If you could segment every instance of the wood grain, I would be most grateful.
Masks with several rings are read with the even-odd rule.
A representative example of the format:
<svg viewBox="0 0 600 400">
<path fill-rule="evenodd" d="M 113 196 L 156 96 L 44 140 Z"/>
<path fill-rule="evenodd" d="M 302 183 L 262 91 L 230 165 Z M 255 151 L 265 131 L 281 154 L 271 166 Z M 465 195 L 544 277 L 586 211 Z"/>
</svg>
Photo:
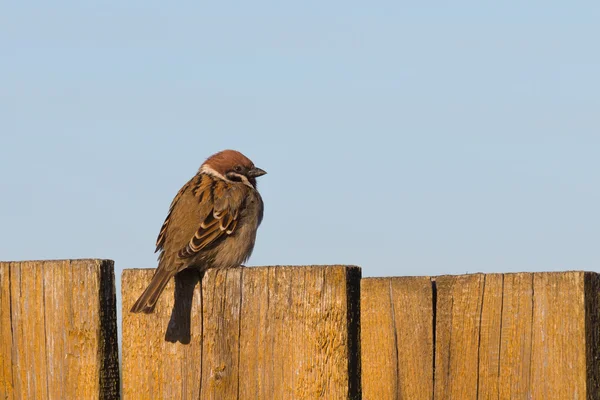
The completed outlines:
<svg viewBox="0 0 600 400">
<path fill-rule="evenodd" d="M 360 269 L 356 267 L 332 266 L 278 267 L 240 268 L 208 271 L 203 278 L 201 295 L 197 285 L 191 311 L 191 339 L 189 344 L 169 343 L 164 340 L 173 301 L 173 286 L 168 287 L 160 300 L 155 315 L 130 314 L 129 309 L 150 279 L 152 272 L 147 270 L 126 270 L 123 275 L 123 390 L 125 399 L 178 398 L 223 399 L 360 399 L 359 300 Z M 178 377 L 172 370 L 181 371 Z M 180 389 L 185 384 L 188 390 Z"/>
<path fill-rule="evenodd" d="M 116 321 L 116 303 L 113 262 L 109 260 L 89 260 L 0 262 L 0 399 L 56 399 L 75 398 L 98 399 L 119 399 L 118 355 Z"/>
<path fill-rule="evenodd" d="M 361 335 L 363 400 L 391 399 L 433 399 L 433 292 L 431 279 L 427 277 L 396 277 L 394 278 L 373 278 L 363 279 L 361 283 Z"/>
<path fill-rule="evenodd" d="M 360 268 L 343 266 L 311 267 L 240 268 L 209 271 L 199 286 L 200 276 L 196 271 L 184 271 L 168 286 L 154 314 L 131 314 L 128 310 L 150 280 L 154 270 L 124 270 L 123 278 L 123 396 L 127 399 L 187 398 L 199 399 L 427 399 L 473 399 L 600 399 L 600 276 L 594 273 L 576 272 L 497 274 L 477 274 L 461 276 L 382 278 L 360 279 Z M 67 260 L 55 261 L 0 262 L 0 399 L 118 399 L 119 395 L 115 296 L 113 262 L 106 260 Z"/>
<path fill-rule="evenodd" d="M 579 272 L 553 273 L 479 274 L 437 277 L 435 399 L 598 399 L 598 373 L 598 295 L 592 289 L 598 286 L 598 274 Z"/>
<path fill-rule="evenodd" d="M 199 279 L 198 273 L 194 276 L 193 271 L 188 271 L 180 277 L 186 278 L 192 287 L 191 293 L 184 290 L 181 296 L 184 306 L 174 312 L 174 302 L 175 280 L 169 282 L 158 302 L 153 314 L 134 314 L 129 311 L 141 293 L 149 283 L 154 273 L 154 269 L 125 269 L 122 274 L 123 358 L 122 368 L 123 390 L 123 399 L 198 399 L 200 394 L 201 362 L 202 313 L 200 287 L 197 283 Z M 166 340 L 167 332 L 177 332 L 175 340 Z"/>
</svg>

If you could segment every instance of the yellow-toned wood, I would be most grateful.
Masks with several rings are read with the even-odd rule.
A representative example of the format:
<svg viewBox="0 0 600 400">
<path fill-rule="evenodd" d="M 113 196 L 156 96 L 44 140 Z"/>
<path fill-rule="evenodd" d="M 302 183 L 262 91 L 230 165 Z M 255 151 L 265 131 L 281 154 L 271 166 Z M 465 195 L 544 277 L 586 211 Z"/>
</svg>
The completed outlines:
<svg viewBox="0 0 600 400">
<path fill-rule="evenodd" d="M 500 338 L 502 319 L 503 283 L 503 274 L 488 274 L 483 277 L 484 280 L 483 285 L 481 316 L 479 324 L 480 331 L 478 353 L 479 353 L 478 364 L 478 392 L 479 399 L 492 399 L 497 400 L 499 391 L 499 382 L 498 378 L 500 369 L 501 336 Z"/>
<path fill-rule="evenodd" d="M 480 322 L 484 276 L 480 274 L 451 277 L 443 276 L 435 279 L 437 291 L 436 334 L 435 395 L 436 399 L 465 399 L 475 398 L 477 391 L 478 367 L 479 321 Z"/>
<path fill-rule="evenodd" d="M 531 391 L 531 360 L 534 343 L 532 342 L 533 334 L 533 274 L 529 273 L 504 274 L 504 283 L 501 325 L 501 340 L 499 388 L 501 398 L 529 399 Z"/>
<path fill-rule="evenodd" d="M 586 349 L 584 272 L 535 274 L 533 274 L 533 304 L 532 339 L 531 392 L 532 397 L 545 399 L 586 398 Z"/>
<path fill-rule="evenodd" d="M 162 399 L 198 399 L 200 394 L 201 344 L 202 320 L 200 286 L 195 284 L 200 277 L 192 271 L 186 271 L 185 277 L 191 283 L 193 290 L 188 296 L 182 295 L 185 305 L 181 308 L 182 312 L 173 314 L 175 280 L 169 282 L 158 302 L 153 314 L 132 314 L 129 310 L 149 283 L 154 273 L 153 269 L 123 270 L 122 281 L 123 361 L 122 366 L 123 400 Z M 165 336 L 173 331 L 181 333 L 173 340 L 167 341 Z M 189 318 L 189 324 L 184 323 Z"/>
<path fill-rule="evenodd" d="M 123 274 L 124 399 L 192 398 L 197 399 L 358 399 L 425 399 L 464 399 L 600 399 L 600 276 L 594 273 L 572 272 L 500 274 L 408 278 L 375 278 L 363 280 L 359 300 L 360 268 L 333 266 L 329 267 L 266 267 L 208 271 L 200 289 L 198 272 L 186 271 L 167 287 L 154 314 L 131 314 L 128 310 L 150 280 L 153 270 L 127 270 Z M 113 263 L 102 259 L 0 263 L 0 399 L 117 399 L 119 392 Z M 362 390 L 360 381 L 362 345 Z"/>
<path fill-rule="evenodd" d="M 12 368 L 13 361 L 12 354 L 12 326 L 11 303 L 11 293 L 10 268 L 8 263 L 0 263 L 0 399 L 14 399 L 14 383 Z"/>
<path fill-rule="evenodd" d="M 241 289 L 243 272 L 241 268 L 225 270 L 215 270 L 213 275 L 210 271 L 203 281 L 203 292 L 204 296 L 203 319 L 204 327 L 202 349 L 202 399 L 238 399 L 240 380 L 244 379 L 250 371 L 244 376 L 240 373 L 241 345 L 241 336 L 245 334 L 241 328 L 243 293 Z M 254 356 L 261 351 L 258 345 L 254 350 Z M 247 333 L 256 335 L 256 331 Z"/>
<path fill-rule="evenodd" d="M 0 366 L 0 399 L 64 399 L 68 398 L 115 399 L 119 398 L 118 354 L 116 324 L 116 300 L 115 296 L 113 262 L 108 260 L 65 260 L 55 261 L 0 262 Z"/>
<path fill-rule="evenodd" d="M 445 276 L 437 278 L 435 399 L 597 399 L 600 395 L 598 384 L 598 341 L 600 325 L 598 306 L 598 275 L 580 272 L 554 273 L 480 274 L 461 276 Z"/>
<path fill-rule="evenodd" d="M 191 324 L 192 331 L 190 345 L 166 343 L 164 338 L 170 316 L 170 308 L 173 302 L 173 286 L 168 286 L 160 300 L 155 314 L 130 314 L 129 309 L 150 279 L 152 272 L 145 270 L 126 270 L 123 276 L 123 357 L 123 390 L 125 399 L 177 398 L 226 399 L 360 399 L 359 308 L 360 269 L 356 267 L 330 266 L 324 267 L 275 267 L 241 268 L 208 271 L 203 280 L 201 297 L 197 286 L 193 302 Z M 172 370 L 181 371 L 181 377 L 174 376 Z M 185 384 L 189 391 L 180 389 Z"/>
<path fill-rule="evenodd" d="M 392 399 L 433 399 L 433 296 L 432 283 L 430 277 L 396 277 L 394 278 L 373 278 L 363 279 L 361 283 L 361 339 L 363 400 Z"/>
</svg>

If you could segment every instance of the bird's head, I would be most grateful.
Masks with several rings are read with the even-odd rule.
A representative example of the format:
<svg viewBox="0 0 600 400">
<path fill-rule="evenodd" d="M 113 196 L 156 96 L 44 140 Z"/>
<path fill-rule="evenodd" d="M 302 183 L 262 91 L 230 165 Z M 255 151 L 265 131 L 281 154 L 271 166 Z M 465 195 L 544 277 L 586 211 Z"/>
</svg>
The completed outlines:
<svg viewBox="0 0 600 400">
<path fill-rule="evenodd" d="M 241 182 L 256 189 L 256 178 L 266 174 L 266 171 L 256 167 L 253 162 L 241 153 L 234 150 L 224 150 L 211 156 L 204 162 L 200 168 L 200 172 L 208 174 L 228 181 Z"/>
</svg>

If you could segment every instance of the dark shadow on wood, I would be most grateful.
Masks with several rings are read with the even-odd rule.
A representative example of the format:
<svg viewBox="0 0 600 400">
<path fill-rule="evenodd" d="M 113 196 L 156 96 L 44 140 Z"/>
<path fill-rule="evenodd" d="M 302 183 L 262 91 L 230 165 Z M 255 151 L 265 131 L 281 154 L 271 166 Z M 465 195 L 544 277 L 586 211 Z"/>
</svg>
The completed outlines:
<svg viewBox="0 0 600 400">
<path fill-rule="evenodd" d="M 362 388 L 361 375 L 362 364 L 361 359 L 360 336 L 360 285 L 362 274 L 361 268 L 352 266 L 346 269 L 346 280 L 347 320 L 348 348 L 348 399 L 353 400 L 361 399 Z"/>
<path fill-rule="evenodd" d="M 586 339 L 587 379 L 588 399 L 596 399 L 600 398 L 600 301 L 600 274 L 589 272 L 584 273 L 585 303 L 585 313 L 586 317 L 585 321 Z"/>
<path fill-rule="evenodd" d="M 175 282 L 174 303 L 170 320 L 165 335 L 165 340 L 173 343 L 178 342 L 185 344 L 189 344 L 191 340 L 191 317 L 193 298 L 195 286 L 201 281 L 204 273 L 193 268 L 189 268 L 178 273 L 175 277 Z"/>
</svg>

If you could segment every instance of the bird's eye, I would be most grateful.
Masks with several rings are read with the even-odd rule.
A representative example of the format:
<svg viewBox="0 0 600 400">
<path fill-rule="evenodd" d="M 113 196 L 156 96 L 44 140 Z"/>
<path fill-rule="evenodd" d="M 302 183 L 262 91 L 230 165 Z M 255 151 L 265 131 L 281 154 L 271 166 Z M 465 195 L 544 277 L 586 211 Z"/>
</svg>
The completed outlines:
<svg viewBox="0 0 600 400">
<path fill-rule="evenodd" d="M 234 168 L 235 173 L 236 172 L 240 172 L 242 171 L 242 167 L 240 165 L 236 165 Z"/>
</svg>

